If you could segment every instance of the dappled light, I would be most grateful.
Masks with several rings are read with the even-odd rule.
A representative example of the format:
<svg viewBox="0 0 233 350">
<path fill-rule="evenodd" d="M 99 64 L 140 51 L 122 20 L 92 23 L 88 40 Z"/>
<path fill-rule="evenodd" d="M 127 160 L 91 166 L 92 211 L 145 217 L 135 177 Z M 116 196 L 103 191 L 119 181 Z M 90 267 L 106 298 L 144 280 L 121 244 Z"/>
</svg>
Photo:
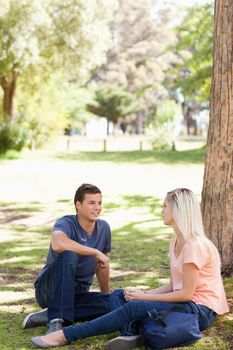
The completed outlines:
<svg viewBox="0 0 233 350">
<path fill-rule="evenodd" d="M 0 303 L 0 305 L 3 304 L 7 303 L 9 306 L 11 303 L 15 303 L 22 302 L 27 299 L 28 299 L 29 296 L 32 297 L 34 296 L 32 288 L 31 291 L 27 290 L 27 292 L 8 291 L 1 291 L 0 294 L 1 298 Z"/>
<path fill-rule="evenodd" d="M 8 200 L 1 203 L 1 208 L 6 209 L 1 214 L 3 230 L 1 230 L 0 241 L 1 258 L 0 263 L 0 315 L 6 328 L 16 318 L 14 329 L 21 329 L 21 323 L 25 315 L 38 309 L 34 297 L 33 283 L 38 273 L 44 264 L 47 255 L 51 229 L 56 218 L 74 212 L 72 196 L 77 185 L 83 180 L 94 181 L 103 187 L 103 208 L 102 217 L 110 223 L 112 230 L 112 250 L 110 255 L 111 267 L 111 288 L 124 288 L 130 286 L 145 289 L 155 288 L 169 281 L 169 274 L 168 246 L 172 231 L 170 227 L 164 226 L 161 214 L 161 206 L 164 196 L 168 190 L 186 180 L 190 187 L 200 194 L 203 168 L 202 164 L 187 163 L 176 165 L 166 165 L 161 163 L 141 164 L 136 162 L 117 164 L 107 162 L 85 162 L 86 166 L 80 160 L 73 162 L 61 161 L 60 167 L 48 168 L 46 176 L 40 177 L 40 194 L 32 188 L 36 173 L 28 171 L 28 179 L 16 180 L 16 187 L 21 189 L 16 194 L 22 199 L 18 202 Z M 88 345 L 91 350 L 97 349 L 102 350 L 111 335 L 104 337 L 98 337 L 80 342 L 80 349 L 85 349 Z M 20 339 L 25 342 L 25 349 L 27 350 L 30 336 L 39 334 L 37 329 L 20 334 Z M 4 197 L 13 198 L 10 187 L 0 188 Z M 60 177 L 54 178 L 56 171 L 61 170 L 65 163 L 65 171 L 59 171 Z M 95 279 L 91 290 L 98 290 L 98 284 Z M 30 190 L 27 194 L 29 201 L 24 198 L 25 188 Z M 48 182 L 47 178 L 53 178 L 53 183 Z M 15 170 L 20 165 L 20 161 L 15 165 Z M 229 281 L 228 291 L 232 290 Z M 212 336 L 209 341 L 212 347 Z M 6 213 L 11 216 L 6 219 Z M 45 329 L 39 329 L 42 334 Z M 202 350 L 210 348 L 204 346 Z M 134 153 L 129 156 L 133 159 Z M 37 198 L 34 202 L 35 193 Z M 99 171 L 101 163 L 101 174 Z"/>
<path fill-rule="evenodd" d="M 10 248 L 6 251 L 13 253 L 28 251 L 30 251 L 31 252 L 33 248 L 36 248 L 36 246 L 31 244 L 32 245 L 26 246 L 11 248 Z M 39 245 L 41 248 L 41 244 L 37 244 L 37 248 Z M 47 242 L 43 245 L 45 245 L 46 248 L 47 246 L 47 244 L 45 244 L 49 242 Z"/>
<path fill-rule="evenodd" d="M 171 234 L 171 229 L 163 224 L 161 214 L 161 206 L 163 199 L 150 194 L 113 193 L 109 192 L 104 194 L 103 217 L 111 224 L 112 230 L 111 277 L 111 288 L 124 288 L 130 286 L 145 289 L 155 288 L 169 281 L 168 245 Z M 37 202 L 33 211 L 25 211 L 30 214 L 30 219 L 14 220 L 8 222 L 4 234 L 0 236 L 1 259 L 0 264 L 0 313 L 5 326 L 16 316 L 17 329 L 21 329 L 21 323 L 25 315 L 39 309 L 35 303 L 33 283 L 46 258 L 52 225 L 56 217 L 69 212 L 72 205 L 72 200 L 66 200 L 63 196 L 62 200 L 57 199 L 55 204 L 42 202 Z M 80 349 L 84 349 L 90 345 L 90 349 L 103 349 L 107 340 L 111 338 L 111 334 L 105 337 L 88 339 L 80 343 Z M 19 337 L 25 340 L 25 349 L 28 350 L 29 337 L 39 332 L 35 329 L 26 332 Z M 22 214 L 27 205 L 24 203 L 17 206 Z M 91 290 L 98 290 L 98 285 L 95 279 Z M 209 344 L 213 345 L 213 337 L 205 337 Z M 13 209 L 16 204 L 8 202 L 7 206 Z M 136 189 L 139 190 L 143 187 L 143 182 Z M 149 185 L 153 188 L 154 178 Z M 220 340 L 214 338 L 217 345 Z M 51 218 L 50 225 L 47 219 Z M 229 317 L 225 322 L 230 322 Z M 42 334 L 44 329 L 39 329 Z M 28 203 L 29 209 L 32 203 Z M 126 172 L 130 171 L 128 166 Z"/>
<path fill-rule="evenodd" d="M 0 265 L 5 265 L 6 263 L 9 267 L 9 264 L 15 264 L 25 261 L 29 261 L 34 259 L 33 257 L 25 256 L 22 256 L 18 257 L 14 257 L 7 259 L 3 259 L 0 261 Z"/>
</svg>

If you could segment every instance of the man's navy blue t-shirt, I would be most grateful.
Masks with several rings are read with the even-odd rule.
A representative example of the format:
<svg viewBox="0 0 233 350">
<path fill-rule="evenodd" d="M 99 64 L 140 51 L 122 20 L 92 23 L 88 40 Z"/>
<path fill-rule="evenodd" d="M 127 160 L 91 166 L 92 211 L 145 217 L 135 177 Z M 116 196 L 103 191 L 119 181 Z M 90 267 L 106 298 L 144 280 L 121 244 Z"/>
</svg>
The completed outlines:
<svg viewBox="0 0 233 350">
<path fill-rule="evenodd" d="M 90 235 L 87 234 L 78 222 L 78 215 L 66 215 L 55 222 L 53 229 L 53 231 L 61 231 L 65 233 L 67 237 L 85 246 L 97 249 L 103 253 L 107 253 L 111 251 L 111 232 L 109 224 L 104 220 L 99 219 L 96 221 L 94 230 L 92 234 Z M 88 290 L 93 280 L 94 275 L 96 271 L 97 266 L 96 262 L 95 257 L 91 256 L 87 256 L 79 255 L 78 264 L 76 270 L 76 286 L 79 291 Z M 50 244 L 47 260 L 44 269 L 46 270 L 49 265 L 56 261 L 60 253 L 55 252 Z"/>
</svg>

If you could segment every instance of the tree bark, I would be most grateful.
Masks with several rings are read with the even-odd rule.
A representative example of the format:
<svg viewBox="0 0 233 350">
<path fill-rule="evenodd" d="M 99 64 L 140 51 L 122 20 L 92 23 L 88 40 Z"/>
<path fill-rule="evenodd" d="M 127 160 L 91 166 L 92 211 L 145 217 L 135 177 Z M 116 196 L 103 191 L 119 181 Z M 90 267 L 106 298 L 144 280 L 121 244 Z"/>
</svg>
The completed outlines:
<svg viewBox="0 0 233 350">
<path fill-rule="evenodd" d="M 8 123 L 9 123 L 13 120 L 14 108 L 14 100 L 16 87 L 16 83 L 17 79 L 15 74 L 13 73 L 12 75 L 7 77 L 5 76 L 0 77 L 0 84 L 3 90 L 3 120 Z"/>
<path fill-rule="evenodd" d="M 222 261 L 222 273 L 230 276 L 233 272 L 233 168 L 233 0 L 215 0 L 215 7 L 214 59 L 213 63 L 211 92 L 210 113 L 210 121 L 208 133 L 207 147 L 205 163 L 204 181 L 202 193 L 202 207 L 205 231 L 207 235 L 216 245 L 219 250 Z"/>
</svg>

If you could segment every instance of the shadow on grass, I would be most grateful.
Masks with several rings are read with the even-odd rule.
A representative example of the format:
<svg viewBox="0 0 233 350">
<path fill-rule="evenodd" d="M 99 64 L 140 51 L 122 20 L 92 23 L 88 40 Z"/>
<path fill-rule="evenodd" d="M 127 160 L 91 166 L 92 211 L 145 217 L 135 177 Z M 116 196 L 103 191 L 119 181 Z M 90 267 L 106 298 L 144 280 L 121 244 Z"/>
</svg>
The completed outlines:
<svg viewBox="0 0 233 350">
<path fill-rule="evenodd" d="M 161 221 L 161 204 L 162 204 L 161 200 L 157 199 L 153 196 L 132 195 L 131 195 L 125 195 L 121 197 L 127 202 L 126 208 L 137 207 L 147 207 L 149 210 L 149 212 L 156 214 L 157 218 L 159 218 Z"/>
<path fill-rule="evenodd" d="M 0 202 L 0 223 L 3 224 L 8 224 L 12 222 L 17 220 L 26 219 L 32 216 L 36 213 L 44 211 L 44 206 L 43 206 L 38 202 L 34 201 L 26 204 L 18 203 Z"/>
<path fill-rule="evenodd" d="M 137 194 L 139 195 L 124 195 L 120 196 L 118 200 L 114 202 L 105 202 L 104 205 L 104 212 L 113 212 L 117 209 L 122 209 L 141 208 L 146 209 L 146 211 L 150 213 L 155 215 L 155 221 L 157 217 L 157 219 L 161 220 L 161 210 L 162 200 L 158 199 L 153 196 L 145 196 L 141 195 Z"/>
<path fill-rule="evenodd" d="M 126 151 L 122 152 L 118 151 L 114 152 L 77 152 L 73 153 L 67 152 L 62 152 L 51 155 L 51 157 L 68 161 L 83 161 L 85 162 L 96 161 L 120 163 L 132 163 L 147 164 L 154 163 L 177 164 L 183 164 L 187 163 L 192 164 L 202 164 L 204 161 L 205 148 L 203 147 L 199 149 L 188 150 L 184 151 Z"/>
</svg>

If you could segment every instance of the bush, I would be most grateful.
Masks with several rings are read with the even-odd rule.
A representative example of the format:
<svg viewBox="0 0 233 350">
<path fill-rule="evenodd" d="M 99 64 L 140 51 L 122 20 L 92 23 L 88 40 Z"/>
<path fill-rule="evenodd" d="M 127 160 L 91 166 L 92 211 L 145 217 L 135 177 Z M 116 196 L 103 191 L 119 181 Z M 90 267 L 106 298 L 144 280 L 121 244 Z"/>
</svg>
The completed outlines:
<svg viewBox="0 0 233 350">
<path fill-rule="evenodd" d="M 23 127 L 15 123 L 3 123 L 0 127 L 0 153 L 4 153 L 8 150 L 13 150 L 20 151 L 25 145 L 27 141 L 26 132 Z"/>
<path fill-rule="evenodd" d="M 160 103 L 157 108 L 156 113 L 149 121 L 146 131 L 149 134 L 154 138 L 152 143 L 153 149 L 158 150 L 165 150 L 174 149 L 174 142 L 176 138 L 180 131 L 180 120 L 182 117 L 181 106 L 176 104 L 174 101 L 169 100 L 165 100 Z"/>
<path fill-rule="evenodd" d="M 161 125 L 155 129 L 153 136 L 153 139 L 152 146 L 154 150 L 167 150 L 172 149 L 173 142 L 173 140 L 174 142 L 172 130 L 173 132 L 174 127 L 173 123 L 166 123 L 162 125 Z"/>
</svg>

